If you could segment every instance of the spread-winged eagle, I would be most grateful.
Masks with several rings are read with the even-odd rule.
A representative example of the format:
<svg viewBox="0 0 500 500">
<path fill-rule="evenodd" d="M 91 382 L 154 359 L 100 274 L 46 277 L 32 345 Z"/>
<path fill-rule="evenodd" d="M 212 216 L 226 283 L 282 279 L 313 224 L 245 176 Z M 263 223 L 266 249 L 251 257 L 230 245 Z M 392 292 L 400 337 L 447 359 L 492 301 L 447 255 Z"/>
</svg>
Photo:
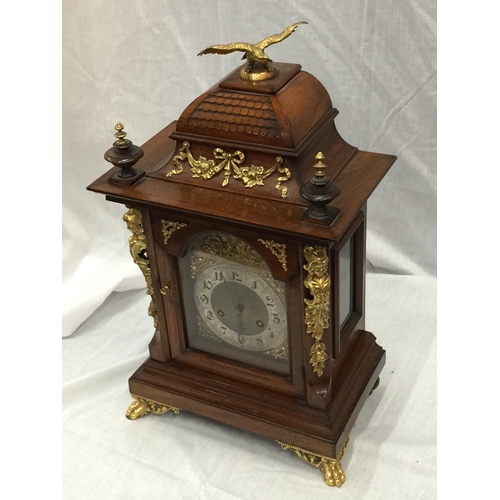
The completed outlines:
<svg viewBox="0 0 500 500">
<path fill-rule="evenodd" d="M 268 55 L 264 53 L 264 49 L 273 44 L 279 43 L 291 35 L 295 31 L 296 27 L 302 24 L 307 24 L 307 22 L 301 21 L 290 26 L 280 33 L 266 38 L 255 44 L 239 42 L 221 45 L 213 45 L 206 48 L 198 54 L 200 56 L 206 54 L 226 54 L 237 51 L 245 52 L 243 59 L 247 59 L 248 64 L 246 70 L 251 73 L 256 62 L 262 65 L 268 71 L 273 71 L 272 62 Z"/>
</svg>

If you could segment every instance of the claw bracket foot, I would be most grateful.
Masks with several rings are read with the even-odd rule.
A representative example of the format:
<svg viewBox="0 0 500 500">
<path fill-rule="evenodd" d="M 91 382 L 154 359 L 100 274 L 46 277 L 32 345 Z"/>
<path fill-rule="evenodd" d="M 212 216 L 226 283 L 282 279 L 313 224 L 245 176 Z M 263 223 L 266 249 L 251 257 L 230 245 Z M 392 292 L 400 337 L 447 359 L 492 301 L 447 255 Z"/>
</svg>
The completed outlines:
<svg viewBox="0 0 500 500">
<path fill-rule="evenodd" d="M 346 479 L 345 475 L 341 467 L 340 459 L 341 459 L 345 450 L 346 443 L 339 454 L 339 458 L 337 459 L 332 458 L 321 455 L 284 443 L 277 441 L 284 450 L 291 449 L 303 460 L 321 470 L 323 474 L 325 482 L 328 486 L 332 486 L 341 487 Z"/>
</svg>

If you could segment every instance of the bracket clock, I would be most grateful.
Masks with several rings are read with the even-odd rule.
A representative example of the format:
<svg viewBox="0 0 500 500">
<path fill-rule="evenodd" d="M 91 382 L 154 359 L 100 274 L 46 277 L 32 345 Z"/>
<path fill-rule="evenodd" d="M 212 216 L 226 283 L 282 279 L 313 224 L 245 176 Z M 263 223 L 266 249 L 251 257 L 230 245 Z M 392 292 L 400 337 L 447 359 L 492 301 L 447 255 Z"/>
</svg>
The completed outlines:
<svg viewBox="0 0 500 500">
<path fill-rule="evenodd" d="M 395 160 L 395 156 L 357 150 L 341 138 L 334 123 L 337 113 L 324 86 L 298 64 L 272 63 L 263 48 L 290 35 L 299 23 L 254 45 L 241 43 L 208 47 L 201 54 L 243 51 L 247 62 L 195 99 L 178 118 L 139 148 L 131 142 L 120 123 L 116 125 L 115 142 L 104 156 L 114 167 L 87 188 L 127 207 L 124 219 L 130 231 L 130 253 L 144 275 L 151 301 L 148 312 L 154 323 L 154 332 L 149 348 L 149 357 L 130 378 L 129 385 L 133 401 L 125 414 L 132 420 L 150 413 L 178 412 L 182 409 L 266 436 L 321 470 L 328 486 L 341 486 L 346 479 L 340 463 L 352 428 L 370 392 L 377 386 L 386 355 L 372 333 L 365 330 L 365 266 L 367 199 Z"/>
</svg>

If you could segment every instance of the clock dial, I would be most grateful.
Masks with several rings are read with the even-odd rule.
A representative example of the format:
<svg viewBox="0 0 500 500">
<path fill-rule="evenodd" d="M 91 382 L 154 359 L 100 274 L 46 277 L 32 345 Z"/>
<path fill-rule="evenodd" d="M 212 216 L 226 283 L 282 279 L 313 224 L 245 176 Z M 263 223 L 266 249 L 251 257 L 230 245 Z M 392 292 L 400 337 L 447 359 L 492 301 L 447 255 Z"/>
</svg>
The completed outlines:
<svg viewBox="0 0 500 500">
<path fill-rule="evenodd" d="M 282 301 L 274 289 L 258 271 L 254 271 L 243 265 L 231 264 L 220 264 L 210 267 L 198 275 L 194 287 L 194 296 L 197 309 L 200 316 L 206 327 L 215 334 L 218 338 L 234 347 L 248 351 L 267 351 L 282 345 L 286 337 L 286 311 Z"/>
<path fill-rule="evenodd" d="M 187 347 L 284 374 L 290 374 L 290 361 L 287 322 L 286 282 L 275 279 L 267 263 L 255 247 L 236 235 L 220 231 L 203 231 L 192 237 L 179 261 L 180 266 Z"/>
</svg>

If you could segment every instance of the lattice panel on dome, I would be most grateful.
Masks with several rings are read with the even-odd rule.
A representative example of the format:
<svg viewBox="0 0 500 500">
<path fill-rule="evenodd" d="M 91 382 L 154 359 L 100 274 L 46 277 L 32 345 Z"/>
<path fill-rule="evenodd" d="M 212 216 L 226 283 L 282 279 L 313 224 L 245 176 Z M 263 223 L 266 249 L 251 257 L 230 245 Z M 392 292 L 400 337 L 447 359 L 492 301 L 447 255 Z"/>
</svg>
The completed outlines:
<svg viewBox="0 0 500 500">
<path fill-rule="evenodd" d="M 280 130 L 270 97 L 218 91 L 209 96 L 200 103 L 190 116 L 188 123 L 191 126 L 203 129 L 213 129 L 226 132 L 235 132 L 258 136 L 273 138 L 280 138 Z"/>
</svg>

